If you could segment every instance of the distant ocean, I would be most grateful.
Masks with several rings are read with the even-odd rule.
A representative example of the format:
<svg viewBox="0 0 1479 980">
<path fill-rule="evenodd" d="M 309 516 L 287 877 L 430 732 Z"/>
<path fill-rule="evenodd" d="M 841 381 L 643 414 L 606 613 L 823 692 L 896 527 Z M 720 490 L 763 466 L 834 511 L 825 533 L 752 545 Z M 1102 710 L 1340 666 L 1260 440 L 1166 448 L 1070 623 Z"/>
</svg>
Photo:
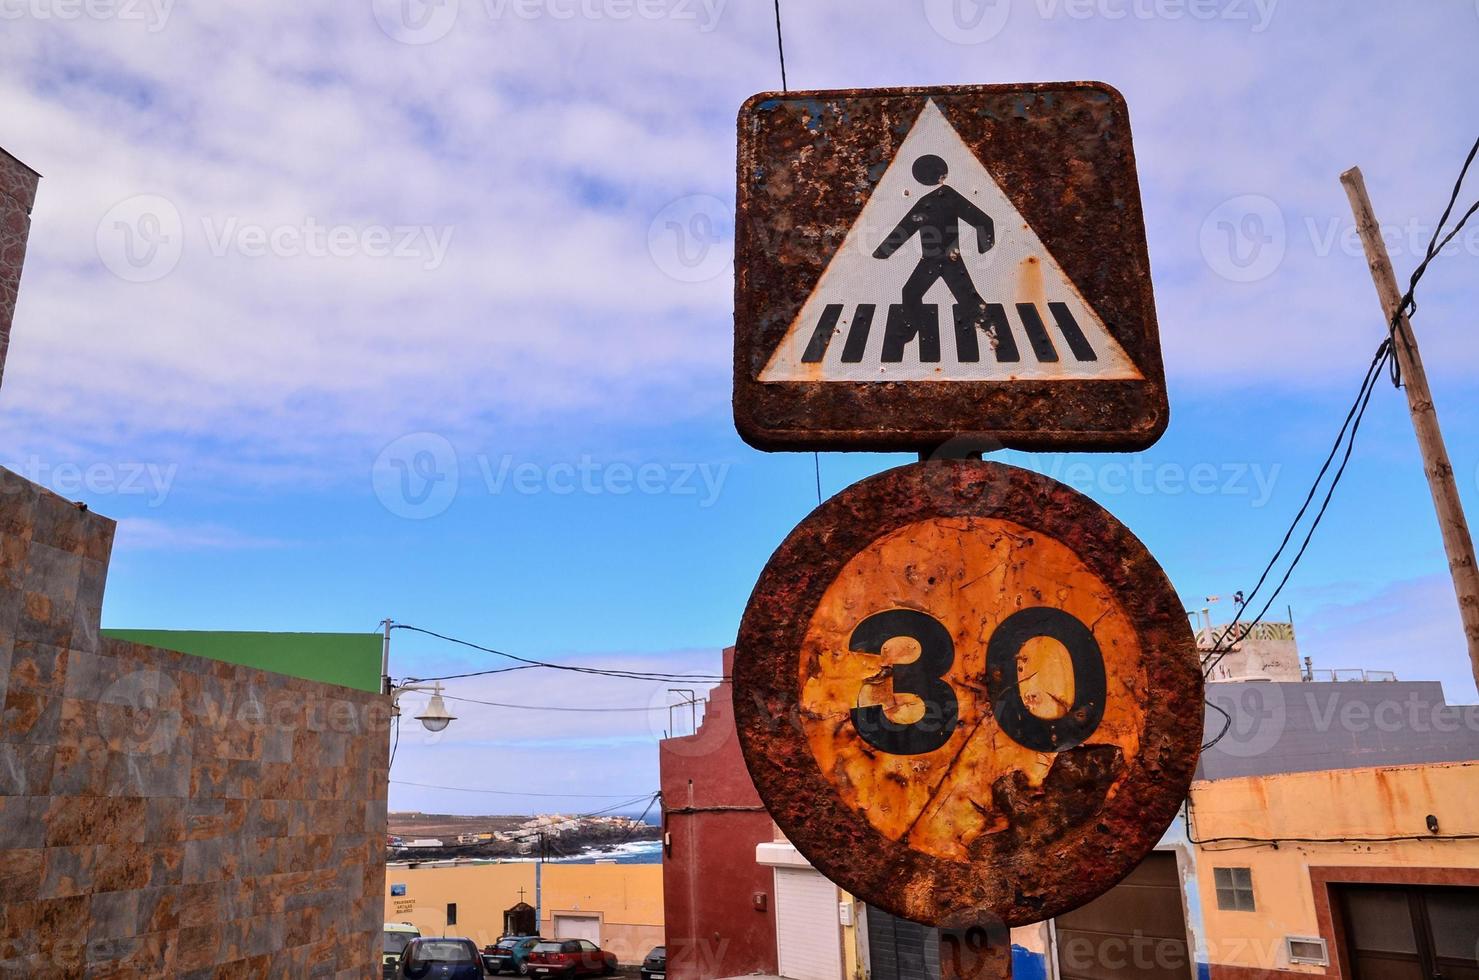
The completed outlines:
<svg viewBox="0 0 1479 980">
<path fill-rule="evenodd" d="M 553 858 L 549 861 L 556 863 L 594 863 L 598 861 L 613 861 L 618 864 L 654 864 L 661 863 L 662 855 L 662 845 L 660 840 L 643 840 L 623 844 L 607 849 L 585 849 L 569 857 Z"/>
</svg>

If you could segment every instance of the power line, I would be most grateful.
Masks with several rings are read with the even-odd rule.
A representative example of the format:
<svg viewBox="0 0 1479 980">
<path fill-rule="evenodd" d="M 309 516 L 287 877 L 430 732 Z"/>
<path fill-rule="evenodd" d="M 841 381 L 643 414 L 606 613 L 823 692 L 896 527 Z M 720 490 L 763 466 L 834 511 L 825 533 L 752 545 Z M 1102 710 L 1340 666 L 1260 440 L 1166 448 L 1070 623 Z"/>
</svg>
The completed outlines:
<svg viewBox="0 0 1479 980">
<path fill-rule="evenodd" d="M 615 678 L 656 682 L 696 681 L 718 683 L 729 679 L 721 674 L 689 674 L 586 667 L 541 661 L 517 655 L 415 626 L 397 623 L 391 629 L 407 630 L 436 638 L 451 643 L 519 662 L 527 667 L 538 667 L 554 670 Z M 415 682 L 425 682 L 467 678 L 500 673 L 523 668 L 501 668 L 435 677 L 408 679 Z"/>
<path fill-rule="evenodd" d="M 490 701 L 453 695 L 444 693 L 443 697 L 448 700 L 502 708 L 538 711 L 584 713 L 603 713 L 646 712 L 665 709 L 670 706 L 663 705 L 639 706 L 586 707 L 560 706 L 544 706 Z"/>
<path fill-rule="evenodd" d="M 1321 503 L 1300 545 L 1277 586 L 1269 596 L 1256 616 L 1240 628 L 1241 612 L 1223 632 L 1221 637 L 1204 659 L 1204 676 L 1209 676 L 1219 662 L 1260 623 L 1282 590 L 1305 553 L 1343 475 L 1353 450 L 1355 438 L 1380 374 L 1381 367 L 1392 354 L 1391 340 L 1387 339 L 1381 343 L 1369 366 L 1359 391 L 1347 414 L 1327 456 L 1300 507 L 1285 533 L 1278 547 L 1245 600 L 1242 609 L 1250 607 L 1288 546 L 1320 488 L 1336 457 L 1344 446 L 1344 454 Z"/>
<path fill-rule="evenodd" d="M 1469 207 L 1445 236 L 1444 229 L 1452 214 L 1470 167 L 1479 152 L 1479 139 L 1476 139 L 1466 157 L 1422 259 L 1411 275 L 1408 289 L 1398 303 L 1388 324 L 1388 335 L 1377 349 L 1361 387 L 1331 448 L 1304 501 L 1276 550 L 1241 608 L 1251 606 L 1307 511 L 1341 446 L 1345 446 L 1344 454 L 1310 526 L 1279 582 L 1252 621 L 1233 639 L 1241 617 L 1241 610 L 1204 658 L 1204 676 L 1208 677 L 1233 646 L 1245 639 L 1264 617 L 1286 584 L 1305 553 L 1343 475 L 1353 450 L 1356 436 L 1384 364 L 1388 366 L 1393 386 L 1401 387 L 1400 359 L 1396 354 L 1396 344 L 1409 344 L 1409 338 L 1401 328 L 1402 320 L 1417 313 L 1416 289 L 1431 262 L 1452 240 L 1479 209 L 1479 200 Z M 1204 751 L 1218 743 L 1232 727 L 1232 716 L 1204 698 L 1205 705 L 1215 708 L 1224 715 L 1225 723 L 1220 733 L 1202 747 Z"/>
<path fill-rule="evenodd" d="M 788 92 L 781 15 L 780 0 L 774 0 L 774 7 L 777 45 L 780 67 L 782 87 L 782 92 Z"/>
<path fill-rule="evenodd" d="M 1429 264 L 1458 233 L 1479 208 L 1479 198 L 1469 207 L 1454 227 L 1439 243 L 1438 238 L 1452 213 L 1469 169 L 1479 151 L 1479 138 L 1476 138 L 1461 168 L 1447 203 L 1430 239 L 1424 258 L 1411 275 L 1408 289 L 1399 302 L 1388 325 L 1389 337 L 1406 345 L 1408 339 L 1400 334 L 1399 325 L 1404 316 L 1410 317 L 1416 313 L 1415 291 Z M 1391 376 L 1394 387 L 1401 387 L 1400 365 L 1394 359 Z"/>
</svg>

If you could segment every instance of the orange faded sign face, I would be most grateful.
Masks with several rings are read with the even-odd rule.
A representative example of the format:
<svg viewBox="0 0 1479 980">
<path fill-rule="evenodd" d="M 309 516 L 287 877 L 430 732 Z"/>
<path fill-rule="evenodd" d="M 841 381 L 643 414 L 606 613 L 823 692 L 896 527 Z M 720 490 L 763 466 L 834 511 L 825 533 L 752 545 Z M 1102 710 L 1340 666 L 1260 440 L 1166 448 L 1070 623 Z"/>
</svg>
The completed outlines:
<svg viewBox="0 0 1479 980">
<path fill-rule="evenodd" d="M 799 662 L 799 702 L 805 738 L 824 778 L 833 784 L 842 801 L 886 837 L 942 859 L 970 863 L 996 850 L 993 837 L 1009 828 L 1009 813 L 1042 789 L 1056 761 L 1066 754 L 1088 752 L 1105 761 L 1080 814 L 1085 820 L 1114 797 L 1140 747 L 1147 673 L 1136 631 L 1106 584 L 1067 546 L 1047 535 L 995 517 L 963 516 L 926 519 L 881 536 L 851 558 L 824 593 L 807 629 Z"/>
</svg>

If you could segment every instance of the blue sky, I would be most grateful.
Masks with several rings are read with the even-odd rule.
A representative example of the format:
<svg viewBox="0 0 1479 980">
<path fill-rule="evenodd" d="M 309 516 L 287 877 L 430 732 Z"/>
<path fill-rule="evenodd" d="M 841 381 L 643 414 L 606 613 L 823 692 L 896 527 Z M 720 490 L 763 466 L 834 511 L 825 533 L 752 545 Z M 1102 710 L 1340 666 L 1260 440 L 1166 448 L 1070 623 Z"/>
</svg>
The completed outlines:
<svg viewBox="0 0 1479 980">
<path fill-rule="evenodd" d="M 88 15 L 55 0 L 10 5 L 0 42 L 0 144 L 44 173 L 0 408 L 0 462 L 121 520 L 104 615 L 105 626 L 369 631 L 385 616 L 533 656 L 711 672 L 770 551 L 816 502 L 811 456 L 755 453 L 737 439 L 728 413 L 734 112 L 747 95 L 778 86 L 771 5 L 750 0 L 455 0 L 310 4 L 146 1 Z M 856 0 L 784 6 L 792 88 L 1101 78 L 1130 103 L 1174 418 L 1162 443 L 1138 456 L 1011 456 L 1093 494 L 1157 554 L 1189 606 L 1250 586 L 1308 487 L 1382 331 L 1337 174 L 1359 162 L 1405 278 L 1475 134 L 1479 95 L 1463 65 L 1479 39 L 1479 9 L 1472 0 L 1403 5 L 1241 0 Z M 1437 530 L 1402 396 L 1382 383 L 1337 500 L 1286 593 L 1306 652 L 1321 667 L 1379 667 L 1444 682 L 1451 700 L 1475 699 Z M 588 809 L 654 789 L 664 710 L 578 715 L 465 706 L 443 738 L 403 738 L 394 778 L 489 788 L 517 772 L 528 791 L 590 794 L 567 801 L 392 788 L 392 807 L 440 810 Z M 1417 322 L 1460 487 L 1471 512 L 1479 508 L 1478 231 L 1464 236 L 1424 279 Z M 463 696 L 536 705 L 664 705 L 664 686 L 522 673 L 457 687 Z M 399 633 L 395 674 L 451 673 L 487 662 Z M 907 457 L 822 455 L 827 494 Z M 399 490 L 405 468 L 434 480 L 424 502 Z"/>
</svg>

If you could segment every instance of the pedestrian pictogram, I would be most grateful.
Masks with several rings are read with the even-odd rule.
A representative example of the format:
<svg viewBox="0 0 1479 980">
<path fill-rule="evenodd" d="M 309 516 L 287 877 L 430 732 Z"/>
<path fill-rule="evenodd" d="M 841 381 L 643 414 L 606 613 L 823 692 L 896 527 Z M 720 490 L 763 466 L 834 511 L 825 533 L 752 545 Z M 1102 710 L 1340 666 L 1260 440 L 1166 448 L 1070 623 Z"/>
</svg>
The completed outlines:
<svg viewBox="0 0 1479 980">
<path fill-rule="evenodd" d="M 1127 110 L 1119 94 L 1098 83 L 766 94 L 752 98 L 741 111 L 736 251 L 735 414 L 741 436 L 762 449 L 935 449 L 961 433 L 991 437 L 1004 446 L 1024 449 L 1143 448 L 1157 440 L 1167 421 L 1165 390 Z"/>
<path fill-rule="evenodd" d="M 761 382 L 804 381 L 1141 379 L 1138 371 L 1011 201 L 930 99 L 926 104 L 835 256 L 759 377 Z"/>
<path fill-rule="evenodd" d="M 735 711 L 746 762 L 767 808 L 794 845 L 827 877 L 865 901 L 914 921 L 937 924 L 973 914 L 1020 926 L 1086 903 L 1115 884 L 1155 845 L 1178 811 L 1195 769 L 1202 730 L 1202 678 L 1191 630 L 1163 570 L 1125 528 L 1088 498 L 1043 476 L 1000 464 L 957 460 L 922 463 L 885 472 L 846 489 L 805 519 L 773 555 L 750 599 L 740 628 L 734 665 Z"/>
</svg>

